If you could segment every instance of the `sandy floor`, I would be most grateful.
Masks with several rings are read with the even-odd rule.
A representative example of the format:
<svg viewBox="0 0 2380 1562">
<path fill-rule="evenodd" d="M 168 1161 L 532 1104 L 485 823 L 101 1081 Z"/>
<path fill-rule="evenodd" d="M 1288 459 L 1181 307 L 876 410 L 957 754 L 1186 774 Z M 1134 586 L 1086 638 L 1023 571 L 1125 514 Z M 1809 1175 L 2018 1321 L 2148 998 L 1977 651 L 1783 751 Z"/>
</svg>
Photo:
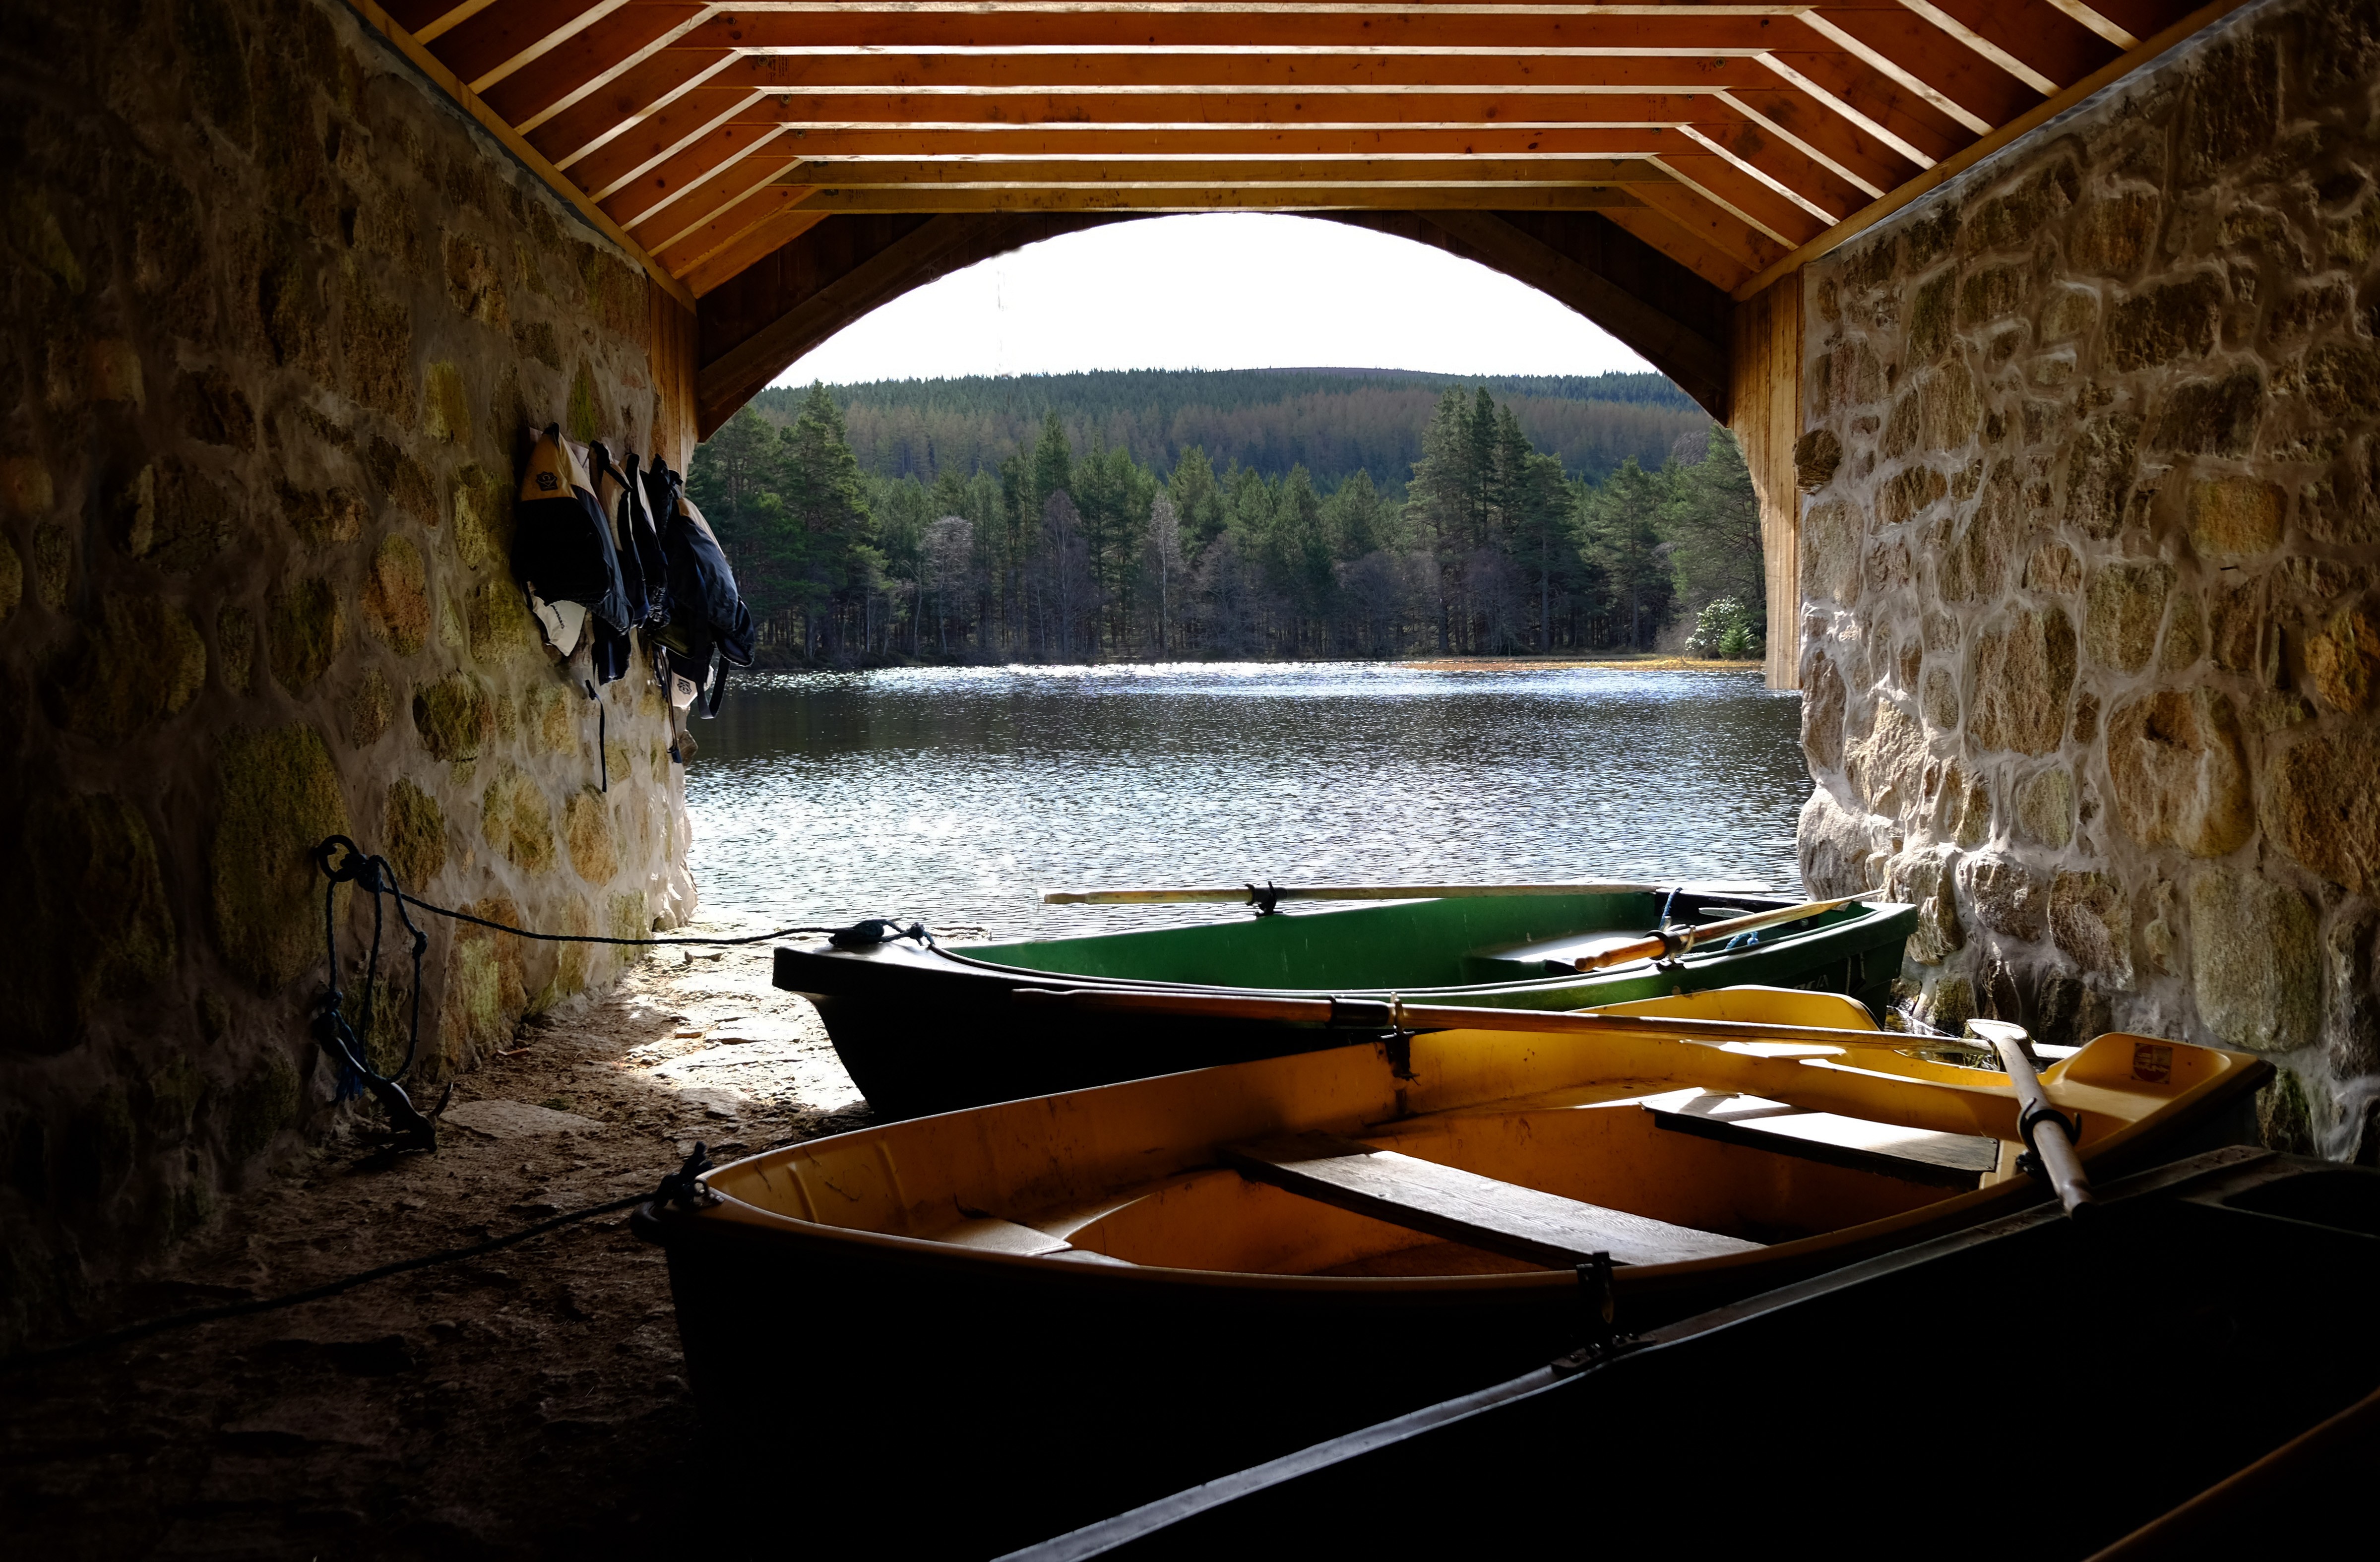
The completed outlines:
<svg viewBox="0 0 2380 1562">
<path fill-rule="evenodd" d="M 697 1422 L 685 1381 L 662 1257 L 630 1234 L 625 1214 L 596 1218 L 491 1256 L 378 1281 L 338 1297 L 244 1319 L 205 1324 L 0 1381 L 0 1533 L 18 1557 L 328 1557 L 723 1555 L 707 1516 Z M 391 1156 L 362 1131 L 329 1144 L 231 1202 L 216 1229 L 188 1245 L 169 1275 L 122 1298 L 116 1323 L 295 1290 L 419 1253 L 459 1246 L 653 1187 L 699 1139 L 721 1159 L 869 1120 L 808 1003 L 770 987 L 767 947 L 709 957 L 662 951 L 601 1001 L 527 1026 L 509 1053 L 461 1082 L 438 1156 Z"/>
</svg>

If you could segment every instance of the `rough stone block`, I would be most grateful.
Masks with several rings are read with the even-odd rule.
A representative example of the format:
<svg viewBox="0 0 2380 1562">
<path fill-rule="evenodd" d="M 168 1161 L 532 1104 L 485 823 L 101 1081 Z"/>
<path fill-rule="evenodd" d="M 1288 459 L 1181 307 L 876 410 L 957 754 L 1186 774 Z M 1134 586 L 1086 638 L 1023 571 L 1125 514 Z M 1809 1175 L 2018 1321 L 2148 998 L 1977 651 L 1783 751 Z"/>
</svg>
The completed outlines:
<svg viewBox="0 0 2380 1562">
<path fill-rule="evenodd" d="M 2367 729 L 2336 733 L 2315 733 L 2268 754 L 2260 817 L 2268 834 L 2297 863 L 2324 878 L 2359 894 L 2380 890 L 2380 735 Z"/>
<path fill-rule="evenodd" d="M 2070 445 L 2064 520 L 2087 538 L 2111 538 L 2120 527 L 2135 475 L 2141 425 L 2138 418 L 2119 410 L 2090 420 L 2080 429 Z"/>
<path fill-rule="evenodd" d="M 2066 871 L 2057 874 L 2049 890 L 2049 925 L 2057 947 L 2086 972 L 2103 976 L 2117 990 L 2128 990 L 2133 982 L 2129 905 L 2121 884 L 2105 874 L 2084 871 Z"/>
<path fill-rule="evenodd" d="M 2062 767 L 2054 767 L 2030 776 L 2017 784 L 2014 793 L 2014 828 L 2017 838 L 2055 850 L 2063 850 L 2072 840 L 2075 796 L 2071 771 Z"/>
<path fill-rule="evenodd" d="M 2175 575 L 2170 567 L 2159 562 L 2110 563 L 2095 572 L 2089 587 L 2083 635 L 2083 648 L 2095 663 L 2116 671 L 2131 673 L 2146 665 L 2154 650 Z"/>
<path fill-rule="evenodd" d="M 2360 603 L 2342 607 L 2316 632 L 2305 637 L 2304 654 L 2307 674 L 2317 695 L 2333 709 L 2349 714 L 2362 713 L 2371 706 L 2376 680 L 2380 680 L 2380 627 L 2369 604 Z"/>
<path fill-rule="evenodd" d="M 2188 509 L 2188 529 L 2193 551 L 2209 561 L 2224 562 L 2267 551 L 2277 545 L 2283 534 L 2287 498 L 2278 484 L 2244 477 L 2222 477 L 2203 481 L 2192 487 Z"/>
<path fill-rule="evenodd" d="M 2229 699 L 2219 692 L 2204 689 L 2160 691 L 2116 708 L 2107 723 L 2107 760 L 2117 814 L 2128 833 L 2143 845 L 2174 844 L 2199 856 L 2222 856 L 2244 844 L 2254 829 L 2255 818 L 2239 723 Z"/>
<path fill-rule="evenodd" d="M 1977 636 L 1970 659 L 1967 684 L 1970 694 L 1967 733 L 1981 747 L 2043 756 L 2058 746 L 2063 736 L 2076 671 L 2076 641 L 2071 623 L 2061 607 L 2019 610 L 2002 615 Z"/>
<path fill-rule="evenodd" d="M 330 835 L 349 833 L 344 789 L 322 735 L 309 725 L 293 724 L 259 732 L 233 731 L 219 740 L 215 776 L 220 809 L 210 850 L 214 932 L 226 960 L 265 994 L 283 987 L 321 958 L 321 882 L 310 854 L 317 843 Z"/>
<path fill-rule="evenodd" d="M 2284 883 L 2221 870 L 2207 870 L 2194 877 L 2190 885 L 2192 988 L 2200 1021 L 2225 1044 L 2258 1051 L 2291 1051 L 2318 1039 L 2322 1005 L 2322 975 L 2315 912 L 2304 896 Z"/>
<path fill-rule="evenodd" d="M 2041 938 L 2046 925 L 2048 886 L 2036 872 L 2015 859 L 1997 854 L 1977 854 L 1965 857 L 1959 865 L 1958 876 L 1963 897 L 1975 923 L 1985 929 L 2027 942 Z"/>
</svg>

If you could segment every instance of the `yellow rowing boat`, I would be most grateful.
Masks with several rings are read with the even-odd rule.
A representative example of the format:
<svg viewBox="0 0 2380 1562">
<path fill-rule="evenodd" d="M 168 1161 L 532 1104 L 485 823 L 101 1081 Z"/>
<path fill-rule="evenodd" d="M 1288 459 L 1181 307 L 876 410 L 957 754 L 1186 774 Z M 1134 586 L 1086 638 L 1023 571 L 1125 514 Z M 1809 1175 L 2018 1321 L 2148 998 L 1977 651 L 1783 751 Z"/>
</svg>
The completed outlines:
<svg viewBox="0 0 2380 1562">
<path fill-rule="evenodd" d="M 1544 1019 L 1547 1030 L 1452 1028 L 953 1112 L 788 1146 L 709 1172 L 704 1201 L 643 1213 L 638 1228 L 667 1246 L 689 1367 L 705 1416 L 740 1450 L 767 1446 L 791 1404 L 834 1403 L 837 1435 L 965 1481 L 977 1498 L 904 1520 L 940 1550 L 990 1552 L 1518 1371 L 1573 1347 L 1586 1330 L 1578 1267 L 1609 1254 L 1621 1328 L 1645 1327 L 2039 1203 L 2045 1193 L 2022 1169 L 2016 1094 L 1981 1050 L 1877 1030 L 1861 1005 L 1839 995 L 1732 987 Z M 2112 1033 L 2045 1068 L 2041 1083 L 2097 1176 L 2233 1139 L 2268 1065 L 2245 1054 Z"/>
</svg>

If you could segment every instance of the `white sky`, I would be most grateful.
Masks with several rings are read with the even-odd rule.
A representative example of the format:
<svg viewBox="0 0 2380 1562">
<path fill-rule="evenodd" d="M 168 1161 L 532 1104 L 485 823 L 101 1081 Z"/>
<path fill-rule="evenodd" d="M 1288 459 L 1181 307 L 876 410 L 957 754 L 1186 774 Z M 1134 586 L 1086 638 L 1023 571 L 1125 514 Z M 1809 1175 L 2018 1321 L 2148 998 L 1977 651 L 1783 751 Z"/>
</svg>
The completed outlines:
<svg viewBox="0 0 2380 1562">
<path fill-rule="evenodd" d="M 1232 213 L 1141 219 L 1048 240 L 981 263 L 912 292 L 857 321 L 792 366 L 775 384 L 1129 369 L 1389 368 L 1461 374 L 1589 374 L 1651 368 L 1599 328 L 1534 289 L 1486 268 L 1410 241 L 1325 221 L 1277 214 Z"/>
</svg>

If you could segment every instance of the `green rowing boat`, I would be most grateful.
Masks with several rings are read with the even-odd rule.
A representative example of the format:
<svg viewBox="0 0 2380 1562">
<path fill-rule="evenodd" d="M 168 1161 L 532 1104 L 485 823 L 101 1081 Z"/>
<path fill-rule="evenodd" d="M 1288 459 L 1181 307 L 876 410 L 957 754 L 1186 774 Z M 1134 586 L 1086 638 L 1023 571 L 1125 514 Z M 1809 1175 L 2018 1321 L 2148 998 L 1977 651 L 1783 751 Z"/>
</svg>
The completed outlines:
<svg viewBox="0 0 2380 1562">
<path fill-rule="evenodd" d="M 1293 994 L 1558 1011 L 1746 984 L 1846 993 L 1881 1017 L 1916 914 L 1914 907 L 1854 902 L 1666 960 L 1643 959 L 1582 974 L 1576 964 L 1662 926 L 1693 927 L 1792 906 L 1792 901 L 1709 888 L 1613 886 L 1585 893 L 1476 894 L 1073 938 L 950 947 L 888 942 L 859 949 L 783 945 L 775 951 L 774 984 L 814 999 L 851 1078 L 880 1114 L 911 1116 L 1345 1044 L 1348 1035 L 1314 1025 L 1150 1015 L 1128 1020 L 1017 1000 L 1016 993 L 1106 987 L 1274 995 Z"/>
</svg>

